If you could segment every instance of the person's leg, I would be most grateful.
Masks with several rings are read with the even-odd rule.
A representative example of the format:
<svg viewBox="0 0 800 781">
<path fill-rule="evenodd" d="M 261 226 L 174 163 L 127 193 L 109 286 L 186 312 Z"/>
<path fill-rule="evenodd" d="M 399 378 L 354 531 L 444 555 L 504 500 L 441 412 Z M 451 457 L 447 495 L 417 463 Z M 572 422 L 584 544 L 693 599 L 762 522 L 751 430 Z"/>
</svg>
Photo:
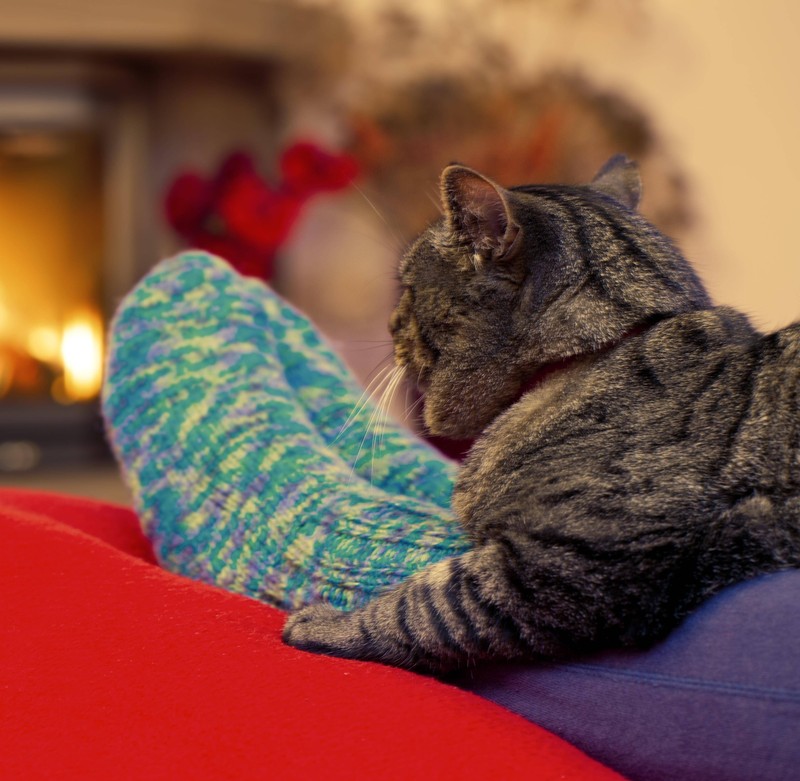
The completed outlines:
<svg viewBox="0 0 800 781">
<path fill-rule="evenodd" d="M 268 314 L 270 327 L 276 337 L 278 356 L 283 366 L 286 379 L 323 440 L 359 475 L 382 489 L 430 501 L 442 507 L 449 508 L 456 468 L 455 464 L 398 423 L 381 415 L 344 363 L 309 320 L 257 280 L 247 280 L 241 284 L 242 294 L 248 296 L 254 306 L 262 306 Z"/>
<path fill-rule="evenodd" d="M 461 553 L 469 547 L 463 531 L 448 510 L 417 498 L 386 492 L 353 475 L 350 465 L 325 443 L 285 378 L 267 311 L 251 293 L 242 296 L 242 279 L 220 260 L 199 253 L 182 255 L 159 266 L 123 301 L 112 326 L 103 405 L 110 439 L 132 492 L 144 526 L 162 563 L 169 569 L 290 609 L 324 599 L 343 609 L 354 608 L 428 564 Z"/>
</svg>

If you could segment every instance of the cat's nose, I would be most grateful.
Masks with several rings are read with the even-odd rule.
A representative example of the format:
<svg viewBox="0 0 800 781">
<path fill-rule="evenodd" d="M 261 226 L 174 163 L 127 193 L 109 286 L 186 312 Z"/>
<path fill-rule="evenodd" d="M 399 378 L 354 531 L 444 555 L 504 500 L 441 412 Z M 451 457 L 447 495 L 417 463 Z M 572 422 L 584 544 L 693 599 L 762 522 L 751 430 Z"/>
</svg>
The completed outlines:
<svg viewBox="0 0 800 781">
<path fill-rule="evenodd" d="M 407 366 L 409 362 L 407 352 L 402 346 L 395 344 L 393 354 L 394 358 L 394 362 L 396 366 L 403 367 Z"/>
<path fill-rule="evenodd" d="M 395 309 L 390 316 L 388 325 L 390 334 L 394 337 L 401 329 L 402 325 L 402 319 L 400 313 Z"/>
</svg>

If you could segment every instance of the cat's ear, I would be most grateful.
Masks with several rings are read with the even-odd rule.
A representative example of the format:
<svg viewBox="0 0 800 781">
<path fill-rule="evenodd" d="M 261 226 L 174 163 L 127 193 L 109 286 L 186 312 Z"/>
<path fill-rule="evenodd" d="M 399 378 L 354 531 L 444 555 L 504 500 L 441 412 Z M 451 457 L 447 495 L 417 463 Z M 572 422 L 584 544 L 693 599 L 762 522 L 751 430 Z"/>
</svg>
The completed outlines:
<svg viewBox="0 0 800 781">
<path fill-rule="evenodd" d="M 591 187 L 612 197 L 619 202 L 631 209 L 636 209 L 641 197 L 642 186 L 637 164 L 622 154 L 618 154 L 609 159 L 597 174 L 591 183 Z"/>
<path fill-rule="evenodd" d="M 473 260 L 478 262 L 502 260 L 510 256 L 521 230 L 513 219 L 508 201 L 508 192 L 477 172 L 461 165 L 450 165 L 443 172 L 441 180 L 442 200 L 451 229 L 474 247 Z"/>
</svg>

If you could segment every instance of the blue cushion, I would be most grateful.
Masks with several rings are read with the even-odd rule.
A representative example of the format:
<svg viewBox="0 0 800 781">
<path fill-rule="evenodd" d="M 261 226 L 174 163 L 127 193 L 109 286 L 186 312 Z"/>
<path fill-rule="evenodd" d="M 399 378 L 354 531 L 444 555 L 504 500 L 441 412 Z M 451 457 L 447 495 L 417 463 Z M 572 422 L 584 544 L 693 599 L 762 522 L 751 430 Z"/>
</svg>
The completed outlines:
<svg viewBox="0 0 800 781">
<path fill-rule="evenodd" d="M 607 652 L 569 664 L 534 664 L 500 665 L 480 669 L 458 683 L 554 732 L 635 781 L 787 781 L 800 778 L 800 571 L 794 570 L 763 577 L 729 588 L 703 605 L 662 643 L 645 652 Z"/>
</svg>

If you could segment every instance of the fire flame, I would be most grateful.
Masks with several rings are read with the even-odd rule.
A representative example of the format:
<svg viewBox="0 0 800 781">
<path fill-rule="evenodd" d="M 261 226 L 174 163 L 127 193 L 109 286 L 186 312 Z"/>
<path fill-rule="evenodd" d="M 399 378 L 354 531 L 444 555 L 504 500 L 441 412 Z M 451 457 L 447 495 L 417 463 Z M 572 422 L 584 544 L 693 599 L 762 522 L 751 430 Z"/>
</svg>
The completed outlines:
<svg viewBox="0 0 800 781">
<path fill-rule="evenodd" d="M 101 317 L 95 311 L 83 310 L 74 314 L 66 324 L 61 337 L 60 354 L 64 373 L 63 378 L 63 391 L 67 400 L 74 401 L 86 400 L 95 397 L 101 389 L 103 364 L 103 329 Z"/>
</svg>

